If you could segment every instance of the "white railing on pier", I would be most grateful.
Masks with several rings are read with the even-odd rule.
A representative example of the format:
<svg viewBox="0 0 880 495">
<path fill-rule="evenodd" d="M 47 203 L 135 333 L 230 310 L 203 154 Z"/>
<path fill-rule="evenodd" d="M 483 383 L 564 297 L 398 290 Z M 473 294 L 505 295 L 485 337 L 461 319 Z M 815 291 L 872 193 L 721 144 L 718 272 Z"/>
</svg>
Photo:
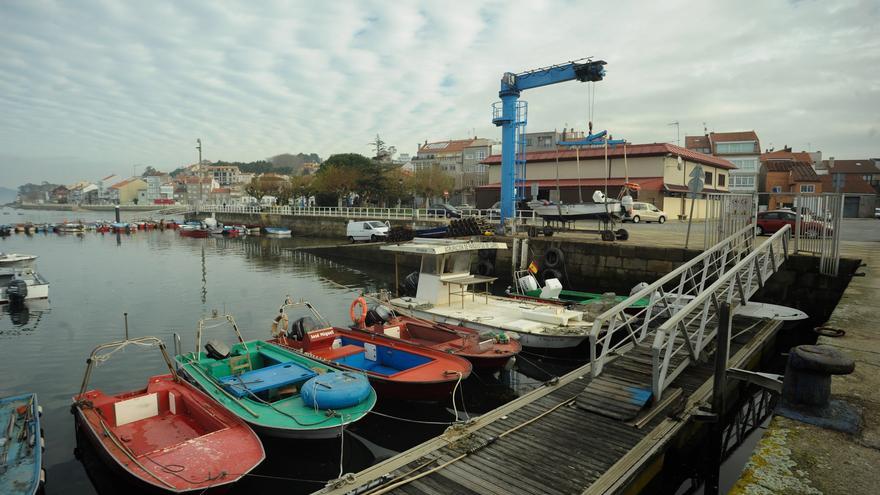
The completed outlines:
<svg viewBox="0 0 880 495">
<path fill-rule="evenodd" d="M 719 322 L 718 316 L 719 306 L 722 302 L 728 303 L 732 313 L 739 305 L 746 305 L 749 300 L 780 267 L 786 261 L 791 232 L 790 226 L 786 225 L 766 241 L 754 247 L 750 253 L 743 257 L 731 268 L 722 274 L 710 285 L 702 289 L 683 307 L 676 311 L 660 325 L 655 334 L 652 346 L 652 388 L 655 400 L 659 400 L 666 386 L 690 364 L 700 359 L 707 344 L 713 340 L 718 330 Z"/>
<path fill-rule="evenodd" d="M 445 212 L 439 209 L 427 208 L 416 208 L 346 207 L 324 207 L 314 206 L 310 207 L 290 206 L 230 205 L 203 205 L 190 210 L 211 213 L 265 214 L 348 218 L 358 218 L 378 220 L 433 220 L 446 218 Z M 492 221 L 497 221 L 499 217 L 498 210 L 486 209 L 467 209 L 461 211 L 463 217 L 473 217 L 482 218 Z M 533 210 L 517 210 L 517 218 L 529 221 L 539 218 Z"/>
<path fill-rule="evenodd" d="M 710 284 L 724 274 L 751 251 L 755 242 L 754 224 L 748 224 L 734 233 L 653 283 L 634 292 L 626 299 L 600 315 L 594 321 L 590 335 L 590 349 L 593 377 L 601 374 L 606 362 L 628 345 L 641 343 L 661 322 L 671 317 L 690 300 L 696 297 Z M 649 301 L 645 307 L 635 311 L 629 308 L 643 299 Z"/>
</svg>

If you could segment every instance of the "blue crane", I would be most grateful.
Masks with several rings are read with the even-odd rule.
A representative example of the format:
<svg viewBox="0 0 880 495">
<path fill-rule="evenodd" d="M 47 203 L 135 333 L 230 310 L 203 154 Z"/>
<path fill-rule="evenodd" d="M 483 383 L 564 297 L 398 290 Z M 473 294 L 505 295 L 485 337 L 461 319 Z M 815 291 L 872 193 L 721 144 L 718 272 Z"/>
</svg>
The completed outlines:
<svg viewBox="0 0 880 495">
<path fill-rule="evenodd" d="M 584 59 L 528 71 L 517 74 L 505 72 L 501 80 L 501 87 L 499 94 L 501 101 L 500 112 L 498 106 L 494 104 L 493 123 L 502 128 L 502 150 L 500 218 L 503 226 L 506 219 L 515 217 L 515 188 L 517 157 L 517 129 L 522 130 L 524 125 L 524 105 L 518 101 L 522 91 L 573 80 L 584 82 L 593 82 L 603 80 L 605 73 L 604 66 L 607 62 L 599 60 Z M 521 156 L 519 160 L 524 164 L 525 154 L 525 143 L 521 136 L 519 145 Z"/>
</svg>

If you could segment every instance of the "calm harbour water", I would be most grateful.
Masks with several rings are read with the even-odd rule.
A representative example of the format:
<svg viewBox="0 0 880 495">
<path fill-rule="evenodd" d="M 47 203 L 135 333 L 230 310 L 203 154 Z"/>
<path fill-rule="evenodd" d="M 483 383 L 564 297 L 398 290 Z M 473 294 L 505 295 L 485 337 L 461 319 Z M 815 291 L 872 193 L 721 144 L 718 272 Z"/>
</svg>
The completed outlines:
<svg viewBox="0 0 880 495">
<path fill-rule="evenodd" d="M 0 251 L 38 254 L 37 269 L 51 283 L 49 301 L 29 302 L 25 310 L 11 313 L 5 304 L 0 311 L 0 359 L 3 379 L 0 383 L 0 396 L 35 390 L 44 409 L 43 422 L 46 438 L 47 493 L 111 493 L 121 491 L 124 480 L 111 474 L 94 456 L 94 451 L 82 441 L 78 450 L 70 399 L 80 388 L 87 356 L 96 345 L 124 338 L 123 312 L 127 312 L 130 336 L 157 335 L 173 350 L 172 334 L 180 333 L 184 352 L 193 348 L 197 320 L 215 310 L 233 314 L 246 339 L 268 339 L 271 320 L 286 294 L 313 302 L 335 325 L 348 325 L 348 309 L 354 295 L 336 284 L 373 290 L 394 287 L 391 270 L 366 267 L 356 270 L 293 249 L 299 246 L 328 240 L 249 238 L 182 239 L 176 231 L 153 231 L 121 236 L 88 232 L 83 235 L 17 234 L 0 239 Z M 251 476 L 234 487 L 234 493 L 260 493 L 281 489 L 287 493 L 310 492 L 324 484 L 286 479 L 325 480 L 338 476 L 340 448 L 337 442 L 268 441 L 266 462 Z M 351 427 L 344 446 L 344 471 L 355 471 L 442 432 L 444 425 L 409 424 L 373 415 Z M 509 371 L 489 376 L 474 376 L 463 384 L 466 408 L 472 413 L 484 412 L 536 386 L 553 364 L 544 362 L 530 369 Z M 127 349 L 95 369 L 90 387 L 115 392 L 143 387 L 149 375 L 167 372 L 158 349 Z M 81 213 L 0 209 L 0 223 L 112 220 L 112 213 Z M 408 418 L 441 422 L 454 420 L 450 404 L 417 404 L 385 403 L 380 400 L 379 411 Z M 554 373 L 562 373 L 579 362 L 555 363 Z M 218 335 L 230 341 L 231 331 Z"/>
</svg>

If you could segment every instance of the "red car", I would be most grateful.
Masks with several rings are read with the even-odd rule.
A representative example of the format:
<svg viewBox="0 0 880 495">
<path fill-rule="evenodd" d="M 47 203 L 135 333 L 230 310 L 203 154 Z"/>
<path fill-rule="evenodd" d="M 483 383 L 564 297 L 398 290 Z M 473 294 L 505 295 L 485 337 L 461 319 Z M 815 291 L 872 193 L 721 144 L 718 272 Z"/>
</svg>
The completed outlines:
<svg viewBox="0 0 880 495">
<path fill-rule="evenodd" d="M 796 213 L 790 210 L 772 210 L 758 213 L 757 218 L 756 235 L 770 234 L 779 230 L 785 225 L 790 225 L 793 235 L 795 231 Z M 831 225 L 821 222 L 813 220 L 808 220 L 802 216 L 801 232 L 807 237 L 814 238 L 829 235 L 833 232 Z"/>
</svg>

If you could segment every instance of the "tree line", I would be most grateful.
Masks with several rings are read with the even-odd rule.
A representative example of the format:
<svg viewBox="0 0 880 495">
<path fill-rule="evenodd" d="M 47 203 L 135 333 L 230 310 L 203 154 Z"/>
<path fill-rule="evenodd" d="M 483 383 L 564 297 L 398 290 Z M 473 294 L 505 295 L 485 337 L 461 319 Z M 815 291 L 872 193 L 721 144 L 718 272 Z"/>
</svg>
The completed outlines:
<svg viewBox="0 0 880 495">
<path fill-rule="evenodd" d="M 349 198 L 357 198 L 355 204 L 390 207 L 400 205 L 412 205 L 416 197 L 429 199 L 441 196 L 443 192 L 451 190 L 454 180 L 438 167 L 422 169 L 412 172 L 404 170 L 402 166 L 377 159 L 371 159 L 357 153 L 333 154 L 322 163 L 314 175 L 296 175 L 289 178 L 276 175 L 264 175 L 256 178 L 244 188 L 248 194 L 258 199 L 264 196 L 274 196 L 279 204 L 287 204 L 293 198 L 314 196 L 319 206 L 347 206 Z"/>
</svg>

